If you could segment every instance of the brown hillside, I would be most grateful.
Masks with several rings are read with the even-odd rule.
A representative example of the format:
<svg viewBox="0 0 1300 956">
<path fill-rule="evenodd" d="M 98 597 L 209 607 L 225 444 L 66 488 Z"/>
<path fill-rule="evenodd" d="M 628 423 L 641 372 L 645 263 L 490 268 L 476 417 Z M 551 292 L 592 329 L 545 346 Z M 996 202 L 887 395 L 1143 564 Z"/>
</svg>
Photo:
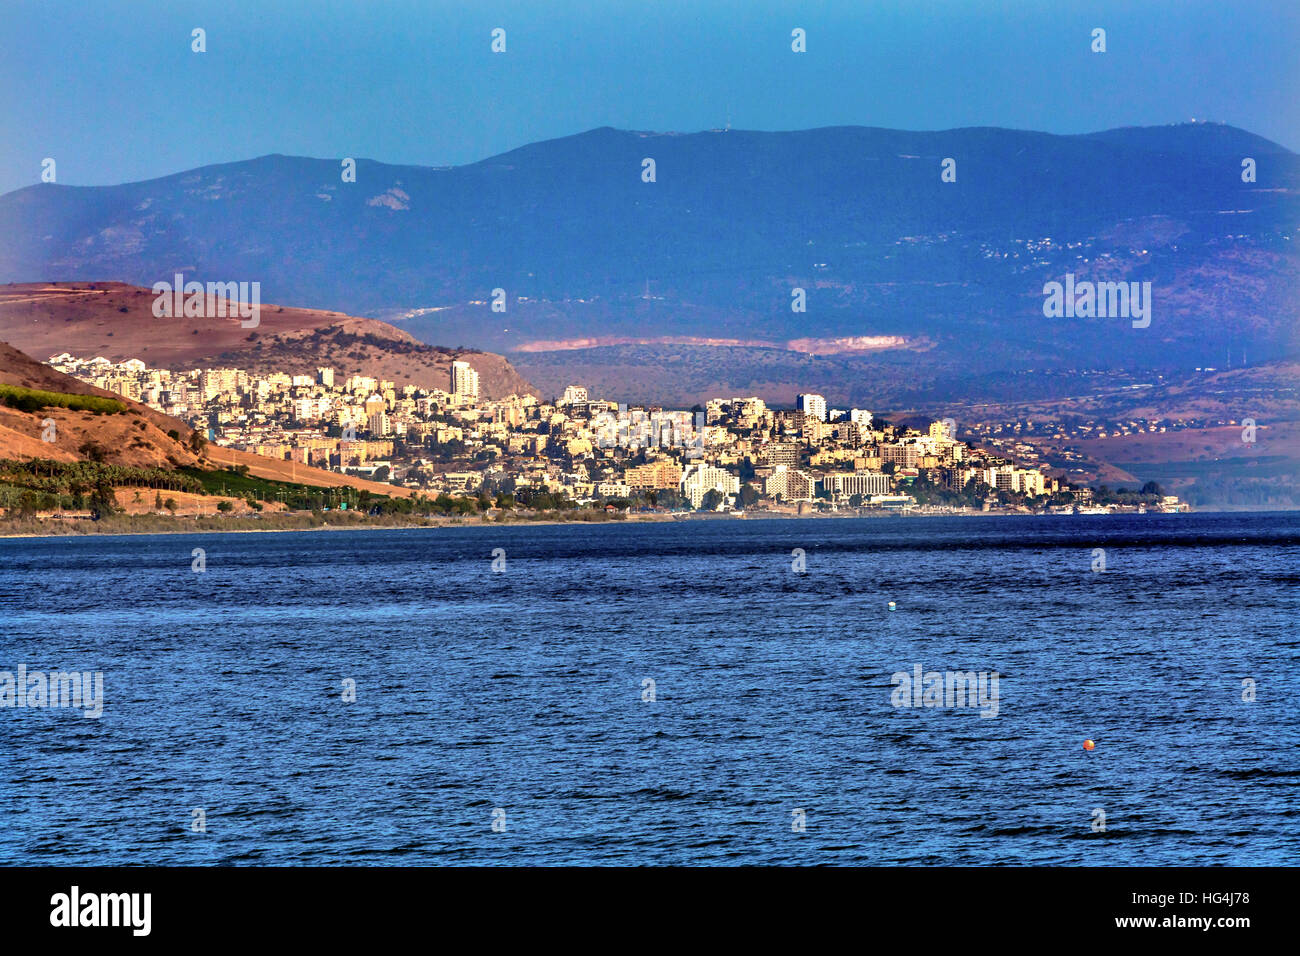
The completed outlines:
<svg viewBox="0 0 1300 956">
<path fill-rule="evenodd" d="M 0 384 L 117 399 L 128 407 L 121 414 L 103 414 L 53 407 L 27 412 L 0 403 L 0 458 L 50 458 L 64 462 L 96 457 L 110 464 L 163 468 L 198 465 L 199 459 L 185 444 L 193 430 L 180 421 L 54 370 L 7 344 L 0 341 Z M 44 421 L 53 420 L 55 441 L 43 441 Z M 172 429 L 180 433 L 181 441 L 174 440 L 166 434 Z"/>
<path fill-rule="evenodd" d="M 150 366 L 186 371 L 197 367 L 238 367 L 257 372 L 276 370 L 310 374 L 319 366 L 333 367 L 339 375 L 361 374 L 424 387 L 448 388 L 451 362 L 458 359 L 469 362 L 479 374 L 484 398 L 536 392 L 503 357 L 494 353 L 433 347 L 386 323 L 339 313 L 262 304 L 257 328 L 243 329 L 238 318 L 158 318 L 153 315 L 155 295 L 151 290 L 116 282 L 78 282 L 0 285 L 0 339 L 42 360 L 64 352 L 81 357 L 103 356 L 117 362 L 136 357 Z"/>
<path fill-rule="evenodd" d="M 378 494 L 405 497 L 411 492 L 389 484 L 368 481 L 209 444 L 201 457 L 187 446 L 192 430 L 184 423 L 140 404 L 94 387 L 43 364 L 5 343 L 0 341 L 0 384 L 117 399 L 128 407 L 122 414 L 101 414 L 53 407 L 27 412 L 0 403 L 0 458 L 76 461 L 94 457 L 110 464 L 145 467 L 175 468 L 187 466 L 217 468 L 247 465 L 252 476 L 324 487 L 349 486 Z M 45 442 L 42 437 L 45 419 L 53 419 L 55 442 Z M 167 433 L 175 429 L 181 441 L 173 440 Z"/>
</svg>

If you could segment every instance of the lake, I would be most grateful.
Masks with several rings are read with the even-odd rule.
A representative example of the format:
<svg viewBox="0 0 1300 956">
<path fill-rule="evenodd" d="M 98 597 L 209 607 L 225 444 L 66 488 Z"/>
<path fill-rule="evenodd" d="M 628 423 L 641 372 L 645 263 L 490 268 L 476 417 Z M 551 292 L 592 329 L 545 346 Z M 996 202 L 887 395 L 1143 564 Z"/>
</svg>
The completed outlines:
<svg viewBox="0 0 1300 956">
<path fill-rule="evenodd" d="M 0 864 L 123 864 L 1293 864 L 1300 856 L 1296 672 L 1300 607 L 1300 513 L 756 520 L 266 533 L 0 539 L 0 672 L 102 672 L 102 717 L 88 718 L 74 707 L 0 707 L 4 790 Z M 902 677 L 979 674 L 982 698 L 948 685 L 934 702 Z"/>
</svg>

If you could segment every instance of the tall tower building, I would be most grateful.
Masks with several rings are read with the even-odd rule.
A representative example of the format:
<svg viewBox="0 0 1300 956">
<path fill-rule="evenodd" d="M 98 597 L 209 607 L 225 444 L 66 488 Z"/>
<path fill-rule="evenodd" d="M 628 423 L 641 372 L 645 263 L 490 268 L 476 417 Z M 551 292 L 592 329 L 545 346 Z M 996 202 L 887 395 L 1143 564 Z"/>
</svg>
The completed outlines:
<svg viewBox="0 0 1300 956">
<path fill-rule="evenodd" d="M 813 416 L 824 422 L 827 418 L 827 408 L 824 396 L 817 394 L 799 394 L 798 399 L 798 408 L 807 416 Z"/>
<path fill-rule="evenodd" d="M 476 402 L 479 396 L 479 380 L 477 372 L 465 361 L 453 361 L 451 368 L 451 391 L 454 396 L 462 400 L 470 402 Z"/>
</svg>

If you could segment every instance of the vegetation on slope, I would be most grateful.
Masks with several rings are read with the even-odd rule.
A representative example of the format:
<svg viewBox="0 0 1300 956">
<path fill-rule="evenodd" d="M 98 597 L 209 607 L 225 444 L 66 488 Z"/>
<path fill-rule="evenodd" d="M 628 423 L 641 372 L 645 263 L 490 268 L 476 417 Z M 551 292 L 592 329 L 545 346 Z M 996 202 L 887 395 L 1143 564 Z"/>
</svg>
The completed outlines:
<svg viewBox="0 0 1300 956">
<path fill-rule="evenodd" d="M 0 402 L 26 412 L 32 412 L 49 407 L 56 407 L 79 411 L 88 411 L 97 414 L 115 414 L 125 412 L 127 407 L 125 403 L 118 400 L 96 396 L 57 392 L 4 384 L 0 384 Z"/>
</svg>

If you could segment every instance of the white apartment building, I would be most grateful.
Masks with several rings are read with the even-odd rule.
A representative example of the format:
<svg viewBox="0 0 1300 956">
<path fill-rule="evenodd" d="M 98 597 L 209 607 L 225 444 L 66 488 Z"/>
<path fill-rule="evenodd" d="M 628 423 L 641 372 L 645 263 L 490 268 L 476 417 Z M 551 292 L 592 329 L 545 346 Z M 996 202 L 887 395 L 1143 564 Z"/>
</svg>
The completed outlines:
<svg viewBox="0 0 1300 956">
<path fill-rule="evenodd" d="M 825 398 L 820 394 L 798 394 L 798 409 L 808 416 L 813 416 L 823 422 L 827 420 L 827 407 Z"/>
<path fill-rule="evenodd" d="M 301 421 L 311 421 L 324 417 L 329 414 L 331 407 L 330 398 L 323 396 L 318 398 L 301 398 L 293 400 L 294 417 Z"/>
<path fill-rule="evenodd" d="M 700 463 L 689 465 L 684 473 L 681 484 L 682 495 L 687 498 L 696 510 L 702 506 L 704 496 L 711 490 L 716 490 L 727 496 L 733 496 L 739 493 L 740 488 L 739 479 L 723 469 Z"/>
<path fill-rule="evenodd" d="M 565 389 L 559 403 L 561 405 L 569 405 L 577 403 L 585 403 L 589 401 L 588 390 L 585 386 L 575 385 L 569 385 Z"/>
<path fill-rule="evenodd" d="M 889 495 L 893 489 L 893 480 L 890 475 L 876 472 L 831 473 L 825 476 L 824 485 L 835 498 L 857 495 L 871 496 L 880 495 Z"/>
<path fill-rule="evenodd" d="M 774 498 L 779 495 L 785 501 L 811 500 L 815 497 L 816 481 L 811 475 L 796 469 L 789 468 L 784 465 L 778 465 L 772 475 L 768 477 L 764 483 L 764 491 L 767 496 Z"/>
<path fill-rule="evenodd" d="M 991 487 L 998 490 L 1020 493 L 1032 496 L 1040 496 L 1047 492 L 1047 479 L 1041 472 L 1019 468 L 1008 464 L 986 469 L 974 469 L 974 474 Z"/>
<path fill-rule="evenodd" d="M 479 396 L 479 380 L 478 373 L 469 363 L 462 361 L 453 361 L 451 368 L 451 391 L 454 397 L 462 401 L 476 402 Z"/>
</svg>

